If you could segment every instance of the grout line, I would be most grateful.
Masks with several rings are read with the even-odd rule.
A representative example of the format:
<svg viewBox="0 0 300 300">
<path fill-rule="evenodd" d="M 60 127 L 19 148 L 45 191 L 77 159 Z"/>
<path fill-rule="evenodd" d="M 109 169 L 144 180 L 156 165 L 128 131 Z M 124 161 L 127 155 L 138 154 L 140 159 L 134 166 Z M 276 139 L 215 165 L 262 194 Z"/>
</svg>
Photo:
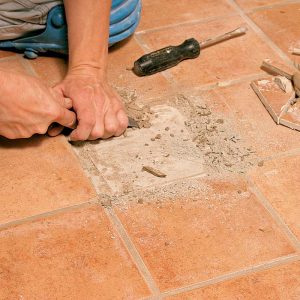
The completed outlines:
<svg viewBox="0 0 300 300">
<path fill-rule="evenodd" d="M 242 19 L 244 19 L 251 28 L 258 36 L 261 40 L 268 44 L 271 49 L 276 53 L 278 54 L 280 58 L 290 66 L 294 66 L 292 61 L 284 51 L 280 49 L 264 31 L 249 17 L 246 14 L 238 5 L 234 0 L 226 0 L 228 4 L 230 4 L 239 14 Z"/>
<path fill-rule="evenodd" d="M 35 76 L 33 77 L 38 77 L 38 74 L 37 74 L 29 60 L 30 59 L 28 59 L 21 57 L 19 58 L 20 62 L 25 69 L 28 73 L 30 75 Z"/>
<path fill-rule="evenodd" d="M 265 161 L 269 161 L 282 158 L 296 156 L 300 154 L 300 148 L 297 148 L 283 152 L 276 153 L 273 155 L 268 156 L 261 159 L 261 160 Z"/>
<path fill-rule="evenodd" d="M 300 1 L 298 0 L 287 0 L 285 1 L 280 1 L 276 3 L 272 4 L 266 5 L 255 7 L 251 9 L 245 9 L 244 11 L 247 13 L 255 12 L 258 11 L 267 10 L 283 6 L 285 5 L 294 4 L 300 3 Z"/>
<path fill-rule="evenodd" d="M 226 281 L 239 278 L 240 277 L 252 274 L 259 271 L 264 271 L 275 267 L 294 262 L 300 260 L 300 256 L 296 254 L 293 254 L 277 258 L 266 262 L 249 267 L 242 270 L 237 271 L 229 273 L 210 279 L 197 283 L 187 286 L 168 291 L 162 293 L 163 297 L 176 295 L 181 293 L 186 292 L 205 287 Z"/>
<path fill-rule="evenodd" d="M 224 81 L 220 81 L 212 84 L 208 84 L 200 85 L 193 87 L 194 90 L 205 91 L 213 90 L 214 89 L 226 87 L 234 85 L 245 82 L 250 80 L 251 81 L 260 79 L 269 75 L 262 71 L 262 72 L 246 75 L 243 76 L 237 79 L 233 79 Z"/>
<path fill-rule="evenodd" d="M 214 16 L 212 17 L 205 18 L 198 20 L 197 19 L 189 21 L 185 21 L 183 22 L 166 25 L 138 31 L 135 34 L 139 36 L 148 33 L 150 33 L 165 30 L 179 27 L 186 26 L 201 24 L 221 20 L 229 17 L 233 17 L 237 15 L 239 13 L 235 12 L 233 12 L 223 15 L 222 15 L 215 17 Z"/>
<path fill-rule="evenodd" d="M 92 204 L 97 204 L 98 202 L 98 196 L 97 196 L 85 202 L 83 202 L 79 204 L 69 206 L 61 208 L 35 215 L 12 221 L 6 223 L 0 224 L 0 231 L 4 229 L 9 229 L 7 228 L 12 227 L 26 223 L 39 220 L 44 218 L 53 216 L 61 213 L 68 212 L 79 209 L 87 207 Z"/>
<path fill-rule="evenodd" d="M 139 253 L 134 244 L 127 233 L 123 225 L 117 216 L 112 208 L 105 208 L 105 210 L 112 223 L 114 224 L 116 229 L 124 243 L 126 247 L 137 267 L 140 273 L 144 279 L 153 295 L 157 297 L 160 293 L 159 289 L 154 280 L 149 270 L 148 269 Z"/>
<path fill-rule="evenodd" d="M 288 226 L 280 215 L 274 208 L 271 204 L 256 185 L 249 176 L 248 176 L 247 180 L 249 185 L 250 190 L 254 193 L 259 201 L 264 207 L 272 217 L 273 219 L 282 230 L 285 235 L 289 241 L 298 252 L 300 252 L 300 242 Z"/>
</svg>

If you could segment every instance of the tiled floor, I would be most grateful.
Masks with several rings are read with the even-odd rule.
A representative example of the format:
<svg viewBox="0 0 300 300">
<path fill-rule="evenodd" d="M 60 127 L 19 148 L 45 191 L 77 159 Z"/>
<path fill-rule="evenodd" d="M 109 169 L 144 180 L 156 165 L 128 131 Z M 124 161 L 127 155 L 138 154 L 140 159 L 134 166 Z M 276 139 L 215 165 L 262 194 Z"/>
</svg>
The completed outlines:
<svg viewBox="0 0 300 300">
<path fill-rule="evenodd" d="M 266 75 L 260 68 L 262 59 L 271 58 L 287 65 L 300 59 L 290 53 L 294 46 L 300 47 L 300 1 L 261 0 L 207 0 L 163 1 L 143 0 L 142 20 L 134 37 L 112 48 L 109 57 L 109 77 L 112 84 L 120 89 L 136 90 L 137 95 L 144 104 L 171 103 L 175 92 L 192 92 L 201 95 L 216 113 L 221 113 L 224 119 L 234 125 L 232 129 L 255 151 L 260 163 L 252 167 L 245 174 L 223 173 L 187 178 L 182 173 L 179 181 L 162 185 L 156 184 L 156 194 L 151 193 L 151 188 L 145 184 L 138 198 L 132 197 L 130 193 L 117 199 L 110 197 L 111 186 L 105 172 L 101 173 L 100 162 L 92 161 L 88 173 L 84 171 L 72 147 L 63 136 L 55 138 L 36 137 L 26 141 L 10 141 L 0 138 L 0 299 L 223 299 L 269 299 L 300 300 L 300 190 L 299 185 L 300 133 L 275 124 L 249 85 L 251 81 Z M 203 51 L 198 59 L 184 62 L 172 69 L 147 78 L 137 77 L 127 70 L 137 58 L 147 51 L 178 43 L 191 36 L 201 40 L 242 25 L 250 29 L 245 36 Z M 19 55 L 0 51 L 0 67 L 37 76 L 51 86 L 62 80 L 67 68 L 65 59 L 41 57 L 34 61 L 25 60 Z M 188 183 L 193 187 L 187 194 L 174 192 Z M 76 148 L 76 153 L 82 154 L 81 149 Z"/>
</svg>

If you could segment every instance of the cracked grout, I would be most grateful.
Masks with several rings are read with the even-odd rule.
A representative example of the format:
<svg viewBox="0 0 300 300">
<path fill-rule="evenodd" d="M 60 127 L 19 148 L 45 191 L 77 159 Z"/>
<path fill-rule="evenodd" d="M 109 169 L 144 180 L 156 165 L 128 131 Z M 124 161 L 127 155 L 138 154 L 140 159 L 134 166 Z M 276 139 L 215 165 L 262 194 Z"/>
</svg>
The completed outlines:
<svg viewBox="0 0 300 300">
<path fill-rule="evenodd" d="M 0 224 L 0 231 L 3 230 L 20 225 L 31 222 L 35 221 L 48 217 L 54 216 L 60 214 L 60 213 L 69 212 L 79 209 L 87 207 L 94 204 L 98 204 L 98 196 L 96 196 L 87 201 L 77 204 L 60 208 L 38 214 L 8 222 Z"/>
<path fill-rule="evenodd" d="M 258 264 L 233 272 L 228 273 L 206 280 L 186 286 L 168 291 L 162 292 L 162 298 L 169 296 L 177 295 L 185 292 L 189 292 L 197 289 L 202 288 L 216 284 L 228 281 L 229 280 L 237 279 L 241 277 L 253 274 L 257 272 L 267 270 L 290 263 L 295 262 L 300 260 L 300 255 L 296 254 L 289 255 L 277 258 Z"/>
<path fill-rule="evenodd" d="M 258 187 L 248 175 L 247 178 L 248 185 L 250 189 L 254 194 L 257 198 L 259 202 L 267 211 L 275 222 L 283 232 L 285 236 L 295 249 L 296 251 L 300 253 L 300 242 L 296 236 L 284 221 L 283 219 L 264 195 Z"/>
<path fill-rule="evenodd" d="M 160 293 L 159 289 L 158 287 L 150 272 L 139 253 L 126 230 L 116 214 L 112 208 L 104 208 L 111 222 L 114 226 L 123 242 L 130 255 L 132 259 L 139 271 L 144 280 L 148 286 L 149 290 L 152 292 L 153 296 L 159 297 Z"/>
</svg>

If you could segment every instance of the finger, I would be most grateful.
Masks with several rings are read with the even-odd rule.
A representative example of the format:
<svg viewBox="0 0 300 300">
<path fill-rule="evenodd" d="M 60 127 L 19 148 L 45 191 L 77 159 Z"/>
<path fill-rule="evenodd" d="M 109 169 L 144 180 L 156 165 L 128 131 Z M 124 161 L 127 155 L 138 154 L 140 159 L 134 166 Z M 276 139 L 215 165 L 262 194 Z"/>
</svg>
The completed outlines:
<svg viewBox="0 0 300 300">
<path fill-rule="evenodd" d="M 71 109 L 73 104 L 72 105 L 72 100 L 70 98 L 63 96 L 64 95 L 60 92 L 55 90 L 56 89 L 51 89 L 51 92 L 53 96 L 55 101 L 60 105 L 65 108 L 70 109 Z"/>
<path fill-rule="evenodd" d="M 118 121 L 116 113 L 112 110 L 109 110 L 106 114 L 104 120 L 104 133 L 103 138 L 106 139 L 115 135 L 118 130 L 119 126 L 119 121 Z"/>
<path fill-rule="evenodd" d="M 63 131 L 64 127 L 60 125 L 55 126 L 48 129 L 47 134 L 52 137 L 59 135 L 62 131 Z"/>
<path fill-rule="evenodd" d="M 103 138 L 104 134 L 104 124 L 103 120 L 97 120 L 96 124 L 90 134 L 88 138 L 88 140 L 95 140 L 101 138 Z"/>
<path fill-rule="evenodd" d="M 126 114 L 122 108 L 121 110 L 119 110 L 117 114 L 117 118 L 118 120 L 119 126 L 115 134 L 115 136 L 119 136 L 123 134 L 126 129 L 128 125 L 128 118 Z"/>
<path fill-rule="evenodd" d="M 67 127 L 73 129 L 76 127 L 77 118 L 75 113 L 65 108 L 61 107 L 59 109 L 59 113 L 57 117 L 54 121 L 65 127 Z"/>
</svg>

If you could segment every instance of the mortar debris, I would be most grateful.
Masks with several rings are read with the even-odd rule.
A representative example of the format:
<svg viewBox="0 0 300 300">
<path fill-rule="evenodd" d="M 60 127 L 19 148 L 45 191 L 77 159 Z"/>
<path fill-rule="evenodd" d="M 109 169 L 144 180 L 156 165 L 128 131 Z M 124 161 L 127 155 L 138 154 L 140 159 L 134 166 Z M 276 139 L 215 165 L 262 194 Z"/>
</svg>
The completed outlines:
<svg viewBox="0 0 300 300">
<path fill-rule="evenodd" d="M 211 110 L 207 104 L 206 104 L 202 98 L 195 96 L 187 96 L 179 93 L 175 102 L 180 103 L 179 108 L 187 118 L 185 124 L 192 135 L 192 141 L 196 143 L 197 150 L 202 153 L 207 167 L 216 171 L 227 171 L 237 173 L 245 173 L 247 169 L 255 164 L 256 159 L 252 148 L 247 146 L 238 135 L 234 133 L 234 126 L 229 119 L 219 115 Z"/>
<path fill-rule="evenodd" d="M 150 120 L 152 116 L 152 114 L 151 110 L 149 106 L 138 103 L 136 91 L 121 89 L 117 87 L 115 87 L 116 90 L 123 100 L 125 107 L 127 113 L 129 117 L 133 118 L 138 124 L 140 129 L 141 128 L 150 128 L 151 125 Z"/>
</svg>

